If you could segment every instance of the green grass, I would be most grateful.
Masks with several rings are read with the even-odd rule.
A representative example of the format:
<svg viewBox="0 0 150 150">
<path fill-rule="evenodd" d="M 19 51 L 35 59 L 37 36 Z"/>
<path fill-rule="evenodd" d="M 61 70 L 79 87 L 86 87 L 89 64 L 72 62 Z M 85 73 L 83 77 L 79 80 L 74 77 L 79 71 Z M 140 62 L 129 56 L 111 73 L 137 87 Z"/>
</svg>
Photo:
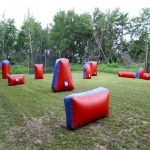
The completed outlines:
<svg viewBox="0 0 150 150">
<path fill-rule="evenodd" d="M 117 150 L 121 149 L 125 150 L 130 149 L 145 150 L 150 148 L 150 89 L 150 81 L 139 79 L 135 79 L 121 78 L 114 74 L 98 72 L 98 76 L 92 77 L 92 79 L 88 80 L 83 79 L 83 71 L 74 71 L 72 74 L 75 87 L 73 91 L 58 92 L 56 93 L 51 90 L 52 74 L 45 74 L 43 80 L 34 80 L 34 75 L 25 75 L 25 84 L 14 86 L 8 86 L 7 79 L 2 79 L 0 76 L 0 149 L 5 150 L 24 150 L 28 149 L 31 150 L 35 149 L 40 150 L 57 150 L 84 149 L 89 150 L 102 149 Z M 110 89 L 110 115 L 105 118 L 97 120 L 75 130 L 71 130 L 66 127 L 66 120 L 64 104 L 64 97 L 70 94 L 91 90 L 98 87 L 104 87 Z"/>
</svg>

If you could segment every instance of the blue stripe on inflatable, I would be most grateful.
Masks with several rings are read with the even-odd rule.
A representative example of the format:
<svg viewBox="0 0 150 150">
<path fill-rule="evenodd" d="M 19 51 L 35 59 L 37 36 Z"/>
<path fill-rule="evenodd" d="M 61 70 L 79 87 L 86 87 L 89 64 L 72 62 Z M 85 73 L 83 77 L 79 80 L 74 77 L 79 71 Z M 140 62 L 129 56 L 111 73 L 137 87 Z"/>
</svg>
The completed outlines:
<svg viewBox="0 0 150 150">
<path fill-rule="evenodd" d="M 134 76 L 134 78 L 137 78 L 137 73 L 135 73 Z"/>
<path fill-rule="evenodd" d="M 53 78 L 52 85 L 51 89 L 52 88 L 55 92 L 56 88 L 57 82 L 59 72 L 60 60 L 61 59 L 57 59 L 55 65 Z"/>
<path fill-rule="evenodd" d="M 108 89 L 101 87 L 97 88 L 96 89 L 84 92 L 72 94 L 65 97 L 64 100 L 66 112 L 66 116 L 67 126 L 73 128 L 74 128 L 73 125 L 73 116 L 70 114 L 74 114 L 71 112 L 73 111 L 72 108 L 72 98 L 75 97 L 79 97 L 86 96 L 99 93 L 103 92 L 108 90 Z"/>
<path fill-rule="evenodd" d="M 8 60 L 4 60 L 3 59 L 2 64 L 9 64 L 9 61 Z"/>
<path fill-rule="evenodd" d="M 139 78 L 140 74 L 140 72 L 142 68 L 138 68 L 140 69 L 137 71 L 137 78 Z"/>
<path fill-rule="evenodd" d="M 72 97 L 73 96 L 68 96 L 64 98 L 64 100 L 66 111 L 66 119 L 67 117 L 66 122 L 67 126 L 73 128 L 73 116 L 70 114 L 74 114 L 72 112 L 72 99 L 71 101 Z"/>
</svg>

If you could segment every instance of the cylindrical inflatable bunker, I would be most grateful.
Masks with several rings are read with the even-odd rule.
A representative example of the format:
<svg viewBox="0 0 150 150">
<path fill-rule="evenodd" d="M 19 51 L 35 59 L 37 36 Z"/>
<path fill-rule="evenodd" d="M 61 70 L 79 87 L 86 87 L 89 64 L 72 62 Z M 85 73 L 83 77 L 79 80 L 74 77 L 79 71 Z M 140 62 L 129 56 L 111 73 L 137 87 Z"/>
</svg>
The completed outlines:
<svg viewBox="0 0 150 150">
<path fill-rule="evenodd" d="M 9 86 L 21 84 L 24 84 L 24 75 L 22 74 L 18 74 L 20 75 L 12 75 L 8 76 L 8 84 Z"/>
<path fill-rule="evenodd" d="M 97 76 L 97 62 L 95 61 L 88 61 L 90 62 L 85 62 L 85 64 L 89 64 L 91 68 L 91 76 Z"/>
<path fill-rule="evenodd" d="M 10 65 L 8 60 L 3 60 L 2 63 L 2 77 L 3 79 L 8 78 L 8 77 L 10 74 Z"/>
<path fill-rule="evenodd" d="M 139 79 L 143 79 L 143 74 L 145 73 L 145 69 L 143 68 L 139 68 L 139 70 L 137 72 L 137 78 Z"/>
<path fill-rule="evenodd" d="M 83 68 L 83 79 L 91 79 L 91 68 L 89 64 L 85 64 Z"/>
<path fill-rule="evenodd" d="M 118 72 L 118 76 L 120 77 L 133 78 L 137 78 L 137 74 L 134 72 Z"/>
<path fill-rule="evenodd" d="M 43 73 L 43 64 L 34 64 L 35 78 L 36 79 L 43 79 L 44 78 Z"/>
<path fill-rule="evenodd" d="M 146 80 L 150 80 L 150 73 L 144 73 L 143 75 L 143 79 Z"/>
</svg>

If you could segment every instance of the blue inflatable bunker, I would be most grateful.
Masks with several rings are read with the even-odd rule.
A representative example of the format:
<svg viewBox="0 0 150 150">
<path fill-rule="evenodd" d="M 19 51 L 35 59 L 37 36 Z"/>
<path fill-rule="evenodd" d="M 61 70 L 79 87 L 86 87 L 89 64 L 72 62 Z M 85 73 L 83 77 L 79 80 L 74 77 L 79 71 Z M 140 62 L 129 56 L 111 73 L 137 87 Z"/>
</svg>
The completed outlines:
<svg viewBox="0 0 150 150">
<path fill-rule="evenodd" d="M 55 64 L 54 73 L 52 81 L 52 87 L 51 85 L 52 90 L 54 90 L 56 92 L 69 90 L 73 90 L 74 88 L 74 84 L 72 78 L 70 67 L 69 60 L 65 58 L 60 58 L 62 59 L 57 59 Z"/>
<path fill-rule="evenodd" d="M 72 94 L 65 97 L 64 99 L 66 114 L 66 121 L 67 127 L 74 129 L 75 129 L 88 123 L 95 120 L 109 115 L 109 97 L 110 93 L 108 89 L 101 87 L 98 88 L 93 90 L 80 93 Z"/>
</svg>

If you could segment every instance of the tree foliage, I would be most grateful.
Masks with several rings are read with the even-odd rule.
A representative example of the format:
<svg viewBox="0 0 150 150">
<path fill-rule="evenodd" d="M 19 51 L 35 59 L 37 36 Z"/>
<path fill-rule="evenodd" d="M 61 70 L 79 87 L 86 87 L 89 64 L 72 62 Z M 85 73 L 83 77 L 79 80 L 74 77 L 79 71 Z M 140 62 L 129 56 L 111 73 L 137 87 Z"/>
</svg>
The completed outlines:
<svg viewBox="0 0 150 150">
<path fill-rule="evenodd" d="M 143 8 L 138 16 L 129 19 L 128 13 L 120 12 L 119 7 L 111 11 L 109 10 L 103 12 L 98 8 L 96 8 L 91 16 L 88 12 L 81 14 L 76 14 L 74 10 L 63 11 L 61 10 L 55 14 L 53 22 L 43 29 L 40 22 L 36 20 L 29 10 L 26 15 L 22 26 L 20 30 L 16 28 L 14 19 L 7 19 L 4 14 L 1 21 L 0 19 L 0 59 L 8 59 L 12 62 L 16 62 L 19 63 L 23 62 L 27 59 L 28 53 L 35 53 L 39 52 L 44 53 L 46 49 L 52 52 L 60 52 L 61 56 L 69 59 L 73 63 L 84 63 L 85 61 L 94 60 L 98 62 L 115 62 L 120 59 L 123 53 L 128 53 L 133 59 L 138 61 L 140 57 L 140 59 L 144 61 L 144 56 L 145 54 L 144 49 L 146 45 L 150 46 L 150 8 Z"/>
</svg>

